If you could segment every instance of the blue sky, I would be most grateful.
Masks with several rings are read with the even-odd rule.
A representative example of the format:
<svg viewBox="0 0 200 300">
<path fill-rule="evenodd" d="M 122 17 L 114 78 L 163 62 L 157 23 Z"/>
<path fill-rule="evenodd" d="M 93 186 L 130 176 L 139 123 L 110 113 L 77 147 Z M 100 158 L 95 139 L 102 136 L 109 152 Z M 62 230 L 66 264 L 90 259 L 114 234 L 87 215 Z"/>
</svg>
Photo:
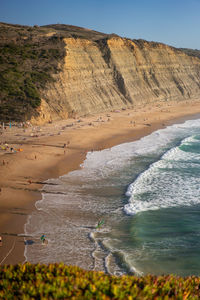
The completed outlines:
<svg viewBox="0 0 200 300">
<path fill-rule="evenodd" d="M 200 49 L 200 0 L 33 0 L 0 0 L 0 21 L 13 24 L 34 25 L 43 25 L 60 23 L 79 26 L 107 33 L 115 33 L 121 36 L 137 39 L 141 38 L 150 41 L 159 41 L 177 47 L 184 47 L 196 49 Z"/>
</svg>

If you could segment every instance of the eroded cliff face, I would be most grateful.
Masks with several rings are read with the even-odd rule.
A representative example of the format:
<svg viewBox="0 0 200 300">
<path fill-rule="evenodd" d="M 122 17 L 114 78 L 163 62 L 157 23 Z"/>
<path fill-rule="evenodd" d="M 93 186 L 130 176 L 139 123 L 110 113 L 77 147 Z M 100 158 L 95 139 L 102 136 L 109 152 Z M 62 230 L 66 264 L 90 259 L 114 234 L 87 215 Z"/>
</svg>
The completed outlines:
<svg viewBox="0 0 200 300">
<path fill-rule="evenodd" d="M 42 105 L 38 110 L 41 116 L 34 121 L 38 122 L 45 122 L 49 119 L 54 119 L 65 118 L 76 115 L 79 116 L 128 107 L 132 107 L 146 103 L 160 101 L 200 99 L 200 58 L 189 56 L 183 52 L 163 44 L 141 41 L 134 41 L 117 37 L 94 40 L 75 38 L 64 38 L 66 55 L 60 72 L 54 75 L 55 82 L 47 84 L 45 89 L 41 91 L 43 100 Z"/>
</svg>

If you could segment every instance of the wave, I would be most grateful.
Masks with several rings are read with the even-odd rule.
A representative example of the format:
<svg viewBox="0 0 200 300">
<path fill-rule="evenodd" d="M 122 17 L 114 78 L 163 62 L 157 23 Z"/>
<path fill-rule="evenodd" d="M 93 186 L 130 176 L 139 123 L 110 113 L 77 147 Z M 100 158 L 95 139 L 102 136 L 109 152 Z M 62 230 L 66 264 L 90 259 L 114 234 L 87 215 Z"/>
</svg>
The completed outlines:
<svg viewBox="0 0 200 300">
<path fill-rule="evenodd" d="M 200 151 L 200 143 L 197 144 L 195 138 L 192 136 L 184 139 L 180 144 L 180 145 L 173 148 L 168 151 L 156 162 L 151 164 L 148 169 L 141 173 L 133 183 L 129 187 L 126 194 L 129 198 L 129 203 L 125 205 L 124 210 L 127 213 L 132 215 L 140 212 L 180 206 L 190 206 L 200 203 L 199 192 L 200 184 L 199 175 L 200 171 L 199 167 L 200 157 L 199 155 Z M 187 152 L 185 150 L 187 146 Z"/>
</svg>

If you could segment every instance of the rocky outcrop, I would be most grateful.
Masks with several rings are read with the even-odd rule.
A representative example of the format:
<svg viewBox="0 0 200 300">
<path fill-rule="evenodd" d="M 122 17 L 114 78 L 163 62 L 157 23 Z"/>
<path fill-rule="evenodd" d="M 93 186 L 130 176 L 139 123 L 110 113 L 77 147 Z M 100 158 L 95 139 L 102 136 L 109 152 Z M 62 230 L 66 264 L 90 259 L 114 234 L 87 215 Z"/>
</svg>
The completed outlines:
<svg viewBox="0 0 200 300">
<path fill-rule="evenodd" d="M 66 54 L 62 70 L 59 74 L 55 75 L 55 79 L 54 83 L 49 84 L 46 89 L 42 91 L 43 97 L 48 103 L 53 118 L 66 118 L 66 116 L 91 114 L 108 110 L 136 106 L 143 103 L 154 103 L 158 100 L 167 101 L 173 100 L 200 99 L 200 59 L 187 55 L 183 52 L 163 44 L 146 42 L 147 41 L 136 41 L 115 37 L 116 38 L 104 39 L 93 41 L 82 39 L 68 38 L 64 39 Z"/>
</svg>

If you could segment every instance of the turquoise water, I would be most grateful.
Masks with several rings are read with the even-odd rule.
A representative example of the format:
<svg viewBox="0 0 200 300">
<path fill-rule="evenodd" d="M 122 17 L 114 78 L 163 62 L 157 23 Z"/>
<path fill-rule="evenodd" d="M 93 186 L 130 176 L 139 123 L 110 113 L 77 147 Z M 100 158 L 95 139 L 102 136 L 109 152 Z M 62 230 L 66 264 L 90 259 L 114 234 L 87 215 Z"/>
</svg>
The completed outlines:
<svg viewBox="0 0 200 300">
<path fill-rule="evenodd" d="M 89 153 L 80 170 L 74 171 L 57 179 L 49 179 L 43 190 L 43 199 L 36 204 L 38 211 L 33 213 L 29 218 L 25 228 L 26 233 L 34 239 L 35 243 L 26 247 L 25 254 L 28 261 L 33 262 L 55 262 L 62 261 L 68 264 L 75 264 L 87 269 L 96 270 L 103 270 L 111 274 L 134 273 L 141 275 L 149 273 L 156 274 L 166 274 L 171 273 L 183 276 L 190 275 L 200 275 L 200 134 L 200 119 L 188 121 L 159 130 L 138 141 L 124 144 L 102 151 Z M 39 236 L 45 233 L 49 241 L 48 247 L 40 246 Z M 104 224 L 98 231 L 95 227 L 100 219 L 104 219 Z"/>
</svg>

